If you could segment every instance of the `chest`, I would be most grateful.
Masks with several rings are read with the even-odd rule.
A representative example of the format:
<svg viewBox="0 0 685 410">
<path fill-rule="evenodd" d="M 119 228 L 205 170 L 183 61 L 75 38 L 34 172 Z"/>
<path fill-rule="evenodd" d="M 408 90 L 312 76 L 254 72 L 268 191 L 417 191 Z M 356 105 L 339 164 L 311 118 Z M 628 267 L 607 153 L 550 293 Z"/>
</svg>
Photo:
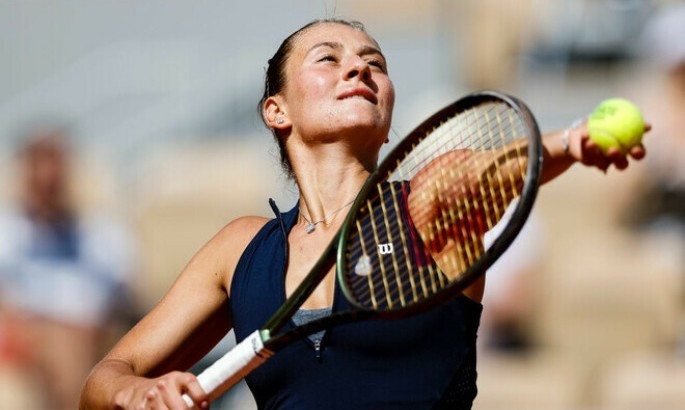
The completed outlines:
<svg viewBox="0 0 685 410">
<path fill-rule="evenodd" d="M 294 229 L 288 237 L 289 247 L 285 277 L 285 289 L 286 297 L 290 296 L 311 271 L 329 244 L 333 240 L 337 229 L 331 228 L 308 233 L 303 229 L 299 230 Z M 319 309 L 332 306 L 335 287 L 335 267 L 333 263 L 327 270 L 325 277 L 309 298 L 304 302 L 302 309 Z"/>
</svg>

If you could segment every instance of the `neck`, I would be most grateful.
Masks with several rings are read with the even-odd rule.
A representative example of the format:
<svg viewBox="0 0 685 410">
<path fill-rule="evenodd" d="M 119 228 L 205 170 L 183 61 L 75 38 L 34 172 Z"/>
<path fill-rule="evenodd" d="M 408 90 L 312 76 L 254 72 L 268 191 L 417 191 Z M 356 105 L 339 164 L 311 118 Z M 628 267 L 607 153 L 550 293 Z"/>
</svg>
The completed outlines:
<svg viewBox="0 0 685 410">
<path fill-rule="evenodd" d="M 300 210 L 311 223 L 326 219 L 333 213 L 345 206 L 356 197 L 366 179 L 375 166 L 377 158 L 359 158 L 337 143 L 331 143 L 314 146 L 290 147 L 292 162 L 300 192 Z M 339 213 L 345 214 L 344 210 Z"/>
</svg>

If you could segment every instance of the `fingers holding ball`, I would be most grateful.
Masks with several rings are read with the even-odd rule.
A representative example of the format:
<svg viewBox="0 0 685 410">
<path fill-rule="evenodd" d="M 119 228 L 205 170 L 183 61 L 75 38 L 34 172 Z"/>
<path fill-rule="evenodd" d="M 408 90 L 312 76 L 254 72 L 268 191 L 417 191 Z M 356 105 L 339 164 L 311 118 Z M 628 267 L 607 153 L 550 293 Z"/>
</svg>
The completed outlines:
<svg viewBox="0 0 685 410">
<path fill-rule="evenodd" d="M 621 170 L 628 167 L 628 156 L 639 160 L 645 156 L 645 150 L 642 142 L 643 134 L 651 129 L 651 124 L 645 123 L 642 114 L 637 106 L 628 100 L 620 98 L 611 98 L 601 102 L 589 117 L 586 126 L 588 140 L 584 142 L 589 150 L 595 153 L 589 161 L 603 170 L 607 169 L 610 164 L 614 164 L 617 169 Z M 597 160 L 596 155 L 602 156 L 604 160 Z"/>
<path fill-rule="evenodd" d="M 589 137 L 597 144 L 605 155 L 609 154 L 611 148 L 615 148 L 623 155 L 630 153 L 632 148 L 641 145 L 643 135 L 647 128 L 642 115 L 637 106 L 628 100 L 620 98 L 611 98 L 600 103 L 590 116 L 587 123 L 587 129 Z"/>
</svg>

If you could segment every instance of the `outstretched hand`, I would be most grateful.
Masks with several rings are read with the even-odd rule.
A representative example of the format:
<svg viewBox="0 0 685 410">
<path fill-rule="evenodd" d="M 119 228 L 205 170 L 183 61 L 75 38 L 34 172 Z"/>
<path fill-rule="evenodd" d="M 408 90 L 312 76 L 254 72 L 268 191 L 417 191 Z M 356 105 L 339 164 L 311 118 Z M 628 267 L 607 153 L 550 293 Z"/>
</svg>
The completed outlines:
<svg viewBox="0 0 685 410">
<path fill-rule="evenodd" d="M 569 137 L 569 154 L 576 160 L 587 166 L 594 167 L 606 172 L 612 164 L 619 170 L 623 170 L 629 166 L 629 156 L 635 160 L 639 160 L 645 157 L 646 152 L 644 146 L 641 144 L 634 146 L 624 153 L 616 147 L 610 147 L 605 155 L 600 148 L 589 136 L 586 123 L 584 123 L 576 129 L 570 132 Z M 651 124 L 645 123 L 645 134 L 651 130 Z"/>
</svg>

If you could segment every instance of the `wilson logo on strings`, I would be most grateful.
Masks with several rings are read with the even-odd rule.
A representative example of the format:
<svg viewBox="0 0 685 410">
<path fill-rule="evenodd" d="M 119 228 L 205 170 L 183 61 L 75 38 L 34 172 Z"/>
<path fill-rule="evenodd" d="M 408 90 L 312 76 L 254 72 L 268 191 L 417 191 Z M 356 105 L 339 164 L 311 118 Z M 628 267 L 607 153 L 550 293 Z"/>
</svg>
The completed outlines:
<svg viewBox="0 0 685 410">
<path fill-rule="evenodd" d="M 394 250 L 393 245 L 392 243 L 387 243 L 385 244 L 379 244 L 378 247 L 380 254 L 385 255 L 393 253 Z"/>
</svg>

